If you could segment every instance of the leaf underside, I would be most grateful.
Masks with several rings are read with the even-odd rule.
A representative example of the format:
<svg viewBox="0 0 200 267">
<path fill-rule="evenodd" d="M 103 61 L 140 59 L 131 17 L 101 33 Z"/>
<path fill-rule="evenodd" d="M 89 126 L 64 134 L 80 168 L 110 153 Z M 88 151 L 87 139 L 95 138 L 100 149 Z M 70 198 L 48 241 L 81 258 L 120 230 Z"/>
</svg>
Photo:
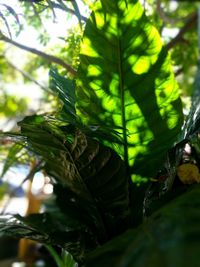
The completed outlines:
<svg viewBox="0 0 200 267">
<path fill-rule="evenodd" d="M 50 118 L 39 116 L 31 116 L 26 118 L 20 123 L 22 136 L 26 139 L 28 145 L 27 148 L 34 152 L 42 158 L 45 163 L 44 169 L 49 176 L 54 178 L 55 183 L 54 188 L 54 193 L 56 194 L 58 206 L 69 219 L 65 224 L 74 230 L 80 227 L 80 223 L 84 228 L 83 235 L 86 240 L 93 240 L 92 246 L 105 243 L 108 240 L 126 230 L 129 224 L 129 204 L 128 181 L 125 171 L 125 165 L 116 152 L 86 135 L 79 130 L 74 129 L 74 127 L 63 122 L 59 125 L 58 120 L 56 123 Z"/>
<path fill-rule="evenodd" d="M 162 45 L 158 32 L 148 21 L 141 6 L 138 1 L 111 0 L 109 1 L 103 0 L 95 5 L 95 9 L 87 23 L 82 44 L 80 59 L 80 64 L 78 73 L 77 104 L 78 113 L 86 124 L 94 124 L 102 126 L 107 126 L 116 130 L 120 131 L 124 144 L 113 148 L 124 157 L 125 162 L 130 165 L 131 172 L 148 177 L 154 175 L 157 170 L 159 165 L 163 162 L 166 151 L 172 144 L 182 124 L 182 116 L 181 105 L 178 93 L 178 89 L 172 71 L 169 58 L 166 49 Z"/>
</svg>

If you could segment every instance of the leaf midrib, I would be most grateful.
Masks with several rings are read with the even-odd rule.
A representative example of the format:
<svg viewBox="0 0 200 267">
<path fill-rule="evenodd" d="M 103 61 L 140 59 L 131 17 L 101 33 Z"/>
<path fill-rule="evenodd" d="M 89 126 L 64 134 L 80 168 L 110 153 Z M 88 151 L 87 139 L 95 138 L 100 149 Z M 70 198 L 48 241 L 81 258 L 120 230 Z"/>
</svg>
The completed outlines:
<svg viewBox="0 0 200 267">
<path fill-rule="evenodd" d="M 121 44 L 120 25 L 120 17 L 118 13 L 118 25 L 117 34 L 117 48 L 118 62 L 119 80 L 119 91 L 121 98 L 121 111 L 122 127 L 123 131 L 124 149 L 124 160 L 126 167 L 126 173 L 129 165 L 128 162 L 128 147 L 127 136 L 126 121 L 125 106 L 124 87 L 124 83 L 123 70 L 122 72 L 123 65 Z"/>
</svg>

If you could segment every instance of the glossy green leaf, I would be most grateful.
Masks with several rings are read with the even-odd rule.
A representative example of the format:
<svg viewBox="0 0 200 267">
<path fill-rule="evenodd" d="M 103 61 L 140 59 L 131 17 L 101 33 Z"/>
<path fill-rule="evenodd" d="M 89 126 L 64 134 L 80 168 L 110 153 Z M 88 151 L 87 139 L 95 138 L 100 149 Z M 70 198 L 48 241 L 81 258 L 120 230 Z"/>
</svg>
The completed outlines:
<svg viewBox="0 0 200 267">
<path fill-rule="evenodd" d="M 63 267 L 78 267 L 78 265 L 74 260 L 72 256 L 73 255 L 71 255 L 66 251 L 63 250 L 62 253 L 62 257 Z"/>
<path fill-rule="evenodd" d="M 161 163 L 163 163 L 165 153 L 172 144 L 180 130 L 182 123 L 182 118 L 181 103 L 179 98 L 177 85 L 174 79 L 170 63 L 170 59 L 165 48 L 162 44 L 160 37 L 156 29 L 150 24 L 145 15 L 139 1 L 110 0 L 110 1 L 103 0 L 100 2 L 98 1 L 86 25 L 80 56 L 80 65 L 78 73 L 77 104 L 78 113 L 86 124 L 93 124 L 118 129 L 125 144 L 114 148 L 124 157 L 125 162 L 130 165 L 131 172 L 148 177 L 154 175 Z"/>
<path fill-rule="evenodd" d="M 64 250 L 62 250 L 61 258 L 60 256 L 56 251 L 51 245 L 47 245 L 44 247 L 46 247 L 50 254 L 53 258 L 56 263 L 57 267 L 78 267 L 78 265 L 74 260 L 71 254 Z"/>
<path fill-rule="evenodd" d="M 150 267 L 162 266 L 169 267 L 186 267 L 190 266 L 197 267 L 199 266 L 199 256 L 200 246 L 199 242 L 200 230 L 199 226 L 200 220 L 200 215 L 199 211 L 200 205 L 200 200 L 199 196 L 200 192 L 200 186 L 197 185 L 169 203 L 150 217 L 138 228 L 134 230 L 130 230 L 95 251 L 89 255 L 86 261 L 85 267 L 108 267 L 112 266 L 119 267 L 143 267 L 141 266 Z"/>
<path fill-rule="evenodd" d="M 50 119 L 40 116 L 33 116 L 27 118 L 20 123 L 22 135 L 27 137 L 27 142 L 32 150 L 40 156 L 45 163 L 44 167 L 47 174 L 52 177 L 57 181 L 58 185 L 55 185 L 55 193 L 57 196 L 57 202 L 68 216 L 79 221 L 88 228 L 88 236 L 92 235 L 97 244 L 102 244 L 114 236 L 124 231 L 128 227 L 130 214 L 129 207 L 128 178 L 125 172 L 125 164 L 117 154 L 111 149 L 101 144 L 70 125 L 57 125 Z M 65 210 L 62 206 L 66 206 Z"/>
<path fill-rule="evenodd" d="M 61 258 L 60 257 L 54 248 L 50 245 L 47 245 L 45 246 L 48 251 L 54 260 L 57 266 L 58 267 L 63 267 Z"/>
</svg>

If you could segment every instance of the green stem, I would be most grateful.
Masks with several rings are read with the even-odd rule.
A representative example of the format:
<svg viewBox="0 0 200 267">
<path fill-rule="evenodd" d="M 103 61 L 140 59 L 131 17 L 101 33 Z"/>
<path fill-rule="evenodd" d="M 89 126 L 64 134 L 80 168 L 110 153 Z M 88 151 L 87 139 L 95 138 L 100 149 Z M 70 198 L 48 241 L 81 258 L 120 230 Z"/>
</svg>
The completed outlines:
<svg viewBox="0 0 200 267">
<path fill-rule="evenodd" d="M 46 248 L 49 252 L 51 256 L 52 256 L 56 263 L 58 267 L 63 267 L 62 259 L 61 258 L 55 250 L 51 245 L 45 245 Z"/>
</svg>

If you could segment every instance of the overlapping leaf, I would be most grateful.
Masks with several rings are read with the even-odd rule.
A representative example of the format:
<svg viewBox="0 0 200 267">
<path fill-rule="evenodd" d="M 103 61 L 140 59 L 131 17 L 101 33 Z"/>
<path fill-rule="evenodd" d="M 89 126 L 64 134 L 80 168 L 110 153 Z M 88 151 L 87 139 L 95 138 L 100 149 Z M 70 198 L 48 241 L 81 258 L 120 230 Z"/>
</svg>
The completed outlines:
<svg viewBox="0 0 200 267">
<path fill-rule="evenodd" d="M 0 236 L 5 235 L 20 238 L 27 238 L 41 243 L 55 245 L 63 248 L 69 251 L 79 260 L 81 260 L 83 249 L 84 251 L 84 227 L 74 230 L 66 226 L 64 219 L 67 219 L 63 216 L 58 216 L 61 214 L 42 213 L 44 214 L 32 214 L 27 217 L 22 217 L 18 215 L 14 217 L 9 216 L 0 216 Z"/>
<path fill-rule="evenodd" d="M 199 211 L 200 205 L 200 200 L 199 196 L 200 192 L 200 186 L 198 185 L 189 191 L 178 197 L 154 214 L 143 224 L 139 228 L 134 230 L 130 230 L 114 240 L 111 241 L 101 248 L 91 254 L 86 262 L 85 267 L 108 267 L 112 266 L 119 267 L 138 267 L 142 266 L 151 267 L 159 266 L 172 267 L 176 267 L 199 266 L 199 254 L 200 248 L 199 239 L 200 231 L 199 227 L 200 219 L 200 215 Z"/>
<path fill-rule="evenodd" d="M 61 114 L 62 118 L 63 118 L 71 122 L 74 122 L 76 118 L 75 103 L 75 82 L 62 76 L 58 73 L 56 69 L 51 69 L 50 72 L 50 86 L 51 90 L 57 94 L 58 94 L 58 96 L 63 105 L 62 107 Z"/>
<path fill-rule="evenodd" d="M 200 62 L 198 62 L 197 71 L 194 84 L 193 93 L 192 102 L 191 106 L 190 111 L 186 119 L 186 120 L 183 131 L 182 132 L 182 139 L 187 138 L 189 138 L 194 134 L 200 131 Z"/>
<path fill-rule="evenodd" d="M 111 1 L 102 0 L 96 4 L 95 9 L 87 23 L 82 45 L 80 59 L 80 65 L 78 74 L 77 105 L 80 115 L 85 123 L 108 126 L 114 129 L 119 129 L 124 141 L 124 145 L 117 151 L 124 156 L 124 160 L 131 166 L 131 172 L 137 173 L 144 176 L 149 176 L 154 175 L 159 166 L 163 161 L 165 152 L 171 145 L 180 129 L 182 122 L 181 106 L 176 83 L 170 65 L 170 60 L 165 49 L 162 45 L 159 35 L 155 28 L 149 23 L 144 13 L 139 1 L 109 0 Z"/>
<path fill-rule="evenodd" d="M 128 180 L 125 174 L 125 167 L 124 163 L 118 155 L 114 151 L 91 138 L 87 136 L 79 130 L 75 130 L 71 125 L 55 124 L 50 119 L 39 116 L 33 116 L 26 119 L 20 123 L 22 135 L 27 137 L 27 142 L 32 150 L 36 153 L 41 156 L 45 163 L 45 169 L 48 175 L 54 178 L 58 183 L 55 187 L 55 193 L 57 194 L 58 202 L 60 206 L 66 205 L 65 212 L 67 215 L 79 220 L 89 229 L 97 243 L 103 243 L 113 236 L 118 234 L 127 228 L 129 221 L 129 205 Z"/>
</svg>

